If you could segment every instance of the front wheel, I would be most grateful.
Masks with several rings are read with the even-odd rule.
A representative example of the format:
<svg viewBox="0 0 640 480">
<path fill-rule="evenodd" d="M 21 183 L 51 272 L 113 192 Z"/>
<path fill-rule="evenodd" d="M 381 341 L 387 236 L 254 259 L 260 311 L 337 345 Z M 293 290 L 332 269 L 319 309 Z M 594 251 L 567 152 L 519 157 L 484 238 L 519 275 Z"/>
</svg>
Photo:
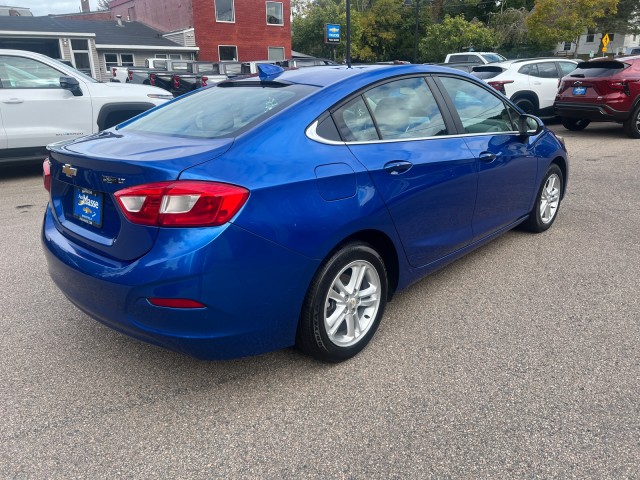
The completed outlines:
<svg viewBox="0 0 640 480">
<path fill-rule="evenodd" d="M 555 220 L 561 203 L 563 183 L 563 177 L 561 169 L 555 164 L 551 164 L 546 173 L 536 197 L 536 201 L 528 219 L 522 225 L 523 229 L 538 233 L 545 231 L 551 227 Z"/>
<path fill-rule="evenodd" d="M 363 243 L 352 243 L 343 247 L 326 260 L 314 278 L 306 295 L 299 323 L 297 335 L 297 346 L 304 352 L 320 360 L 331 362 L 338 362 L 351 358 L 361 351 L 369 342 L 377 329 L 384 312 L 387 296 L 387 274 L 383 259 L 371 246 Z"/>
<path fill-rule="evenodd" d="M 629 137 L 637 139 L 640 138 L 640 103 L 634 110 L 630 118 L 623 122 L 623 127 L 625 132 Z"/>
<path fill-rule="evenodd" d="M 590 124 L 590 120 L 584 119 L 579 119 L 564 117 L 562 117 L 561 121 L 563 126 L 567 129 L 571 131 L 579 131 L 583 130 Z"/>
</svg>

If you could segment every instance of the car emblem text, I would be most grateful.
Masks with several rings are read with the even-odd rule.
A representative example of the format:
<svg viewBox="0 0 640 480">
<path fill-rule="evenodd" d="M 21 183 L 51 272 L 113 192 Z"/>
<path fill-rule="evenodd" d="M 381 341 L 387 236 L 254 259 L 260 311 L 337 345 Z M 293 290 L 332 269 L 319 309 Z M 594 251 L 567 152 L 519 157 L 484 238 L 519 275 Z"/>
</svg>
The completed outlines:
<svg viewBox="0 0 640 480">
<path fill-rule="evenodd" d="M 126 181 L 124 178 L 115 177 L 107 175 L 102 175 L 102 180 L 104 183 L 111 184 L 122 184 Z"/>
</svg>

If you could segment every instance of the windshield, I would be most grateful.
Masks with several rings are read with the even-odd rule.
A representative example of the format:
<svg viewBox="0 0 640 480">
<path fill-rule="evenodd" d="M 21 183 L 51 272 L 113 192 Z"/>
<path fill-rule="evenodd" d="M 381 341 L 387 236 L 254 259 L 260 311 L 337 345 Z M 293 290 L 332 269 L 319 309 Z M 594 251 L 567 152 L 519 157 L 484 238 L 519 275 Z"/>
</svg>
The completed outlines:
<svg viewBox="0 0 640 480">
<path fill-rule="evenodd" d="M 193 138 L 210 138 L 233 137 L 273 115 L 314 91 L 315 87 L 303 85 L 270 85 L 243 83 L 226 83 L 209 88 L 171 103 L 122 127 L 123 130 Z"/>
<path fill-rule="evenodd" d="M 506 58 L 501 55 L 493 53 L 485 53 L 487 54 L 482 54 L 482 57 L 489 63 L 497 62 L 501 62 L 506 60 Z"/>
</svg>

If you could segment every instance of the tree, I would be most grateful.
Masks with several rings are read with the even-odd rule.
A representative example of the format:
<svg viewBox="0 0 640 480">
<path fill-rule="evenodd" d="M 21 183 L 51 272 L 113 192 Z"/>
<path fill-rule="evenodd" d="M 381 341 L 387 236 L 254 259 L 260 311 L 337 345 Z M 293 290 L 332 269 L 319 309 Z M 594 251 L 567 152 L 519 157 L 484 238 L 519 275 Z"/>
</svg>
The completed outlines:
<svg viewBox="0 0 640 480">
<path fill-rule="evenodd" d="M 443 60 L 446 54 L 461 51 L 465 49 L 473 48 L 476 50 L 493 50 L 498 44 L 495 32 L 491 29 L 476 21 L 468 21 L 464 19 L 464 15 L 453 17 L 446 15 L 441 23 L 430 25 L 427 29 L 425 38 L 421 39 L 420 46 L 421 56 L 429 61 L 438 62 Z"/>
<path fill-rule="evenodd" d="M 597 31 L 604 33 L 633 33 L 635 34 L 640 32 L 640 0 L 618 0 L 616 15 L 608 15 L 597 20 Z"/>
<path fill-rule="evenodd" d="M 598 20 L 603 18 L 607 15 L 612 15 L 616 13 L 618 0 L 538 0 L 527 20 L 530 38 L 541 44 L 555 43 L 575 39 L 576 45 L 576 58 L 580 34 L 581 35 L 590 29 L 595 29 Z"/>
</svg>

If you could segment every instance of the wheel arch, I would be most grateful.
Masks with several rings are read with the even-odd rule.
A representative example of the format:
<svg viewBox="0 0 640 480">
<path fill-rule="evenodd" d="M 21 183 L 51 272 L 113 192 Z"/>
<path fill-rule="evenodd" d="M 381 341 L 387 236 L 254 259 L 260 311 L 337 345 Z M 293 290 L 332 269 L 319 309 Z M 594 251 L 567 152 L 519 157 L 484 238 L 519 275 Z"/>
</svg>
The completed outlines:
<svg viewBox="0 0 640 480">
<path fill-rule="evenodd" d="M 107 122 L 112 115 L 117 115 L 122 116 L 128 114 L 130 118 L 154 107 L 155 105 L 149 102 L 120 102 L 116 103 L 111 103 L 103 105 L 101 108 L 97 118 L 97 126 L 100 131 L 115 125 L 112 125 Z M 116 123 L 120 123 L 127 119 L 123 119 Z"/>
<path fill-rule="evenodd" d="M 517 100 L 525 98 L 531 100 L 534 104 L 536 110 L 540 110 L 539 100 L 538 96 L 534 91 L 528 90 L 521 90 L 512 94 L 510 98 L 513 103 L 517 102 Z"/>
<path fill-rule="evenodd" d="M 369 244 L 379 253 L 383 260 L 387 270 L 388 284 L 388 300 L 390 301 L 393 295 L 398 288 L 400 275 L 399 270 L 400 267 L 397 249 L 389 236 L 383 232 L 378 230 L 361 230 L 350 235 L 338 243 L 328 254 L 326 258 L 330 257 L 332 254 L 347 244 L 359 241 Z"/>
<path fill-rule="evenodd" d="M 564 198 L 566 192 L 566 188 L 568 180 L 568 167 L 566 159 L 558 155 L 550 164 L 556 164 L 560 169 L 562 173 L 562 179 L 563 183 L 562 188 L 562 194 L 561 198 Z"/>
</svg>

